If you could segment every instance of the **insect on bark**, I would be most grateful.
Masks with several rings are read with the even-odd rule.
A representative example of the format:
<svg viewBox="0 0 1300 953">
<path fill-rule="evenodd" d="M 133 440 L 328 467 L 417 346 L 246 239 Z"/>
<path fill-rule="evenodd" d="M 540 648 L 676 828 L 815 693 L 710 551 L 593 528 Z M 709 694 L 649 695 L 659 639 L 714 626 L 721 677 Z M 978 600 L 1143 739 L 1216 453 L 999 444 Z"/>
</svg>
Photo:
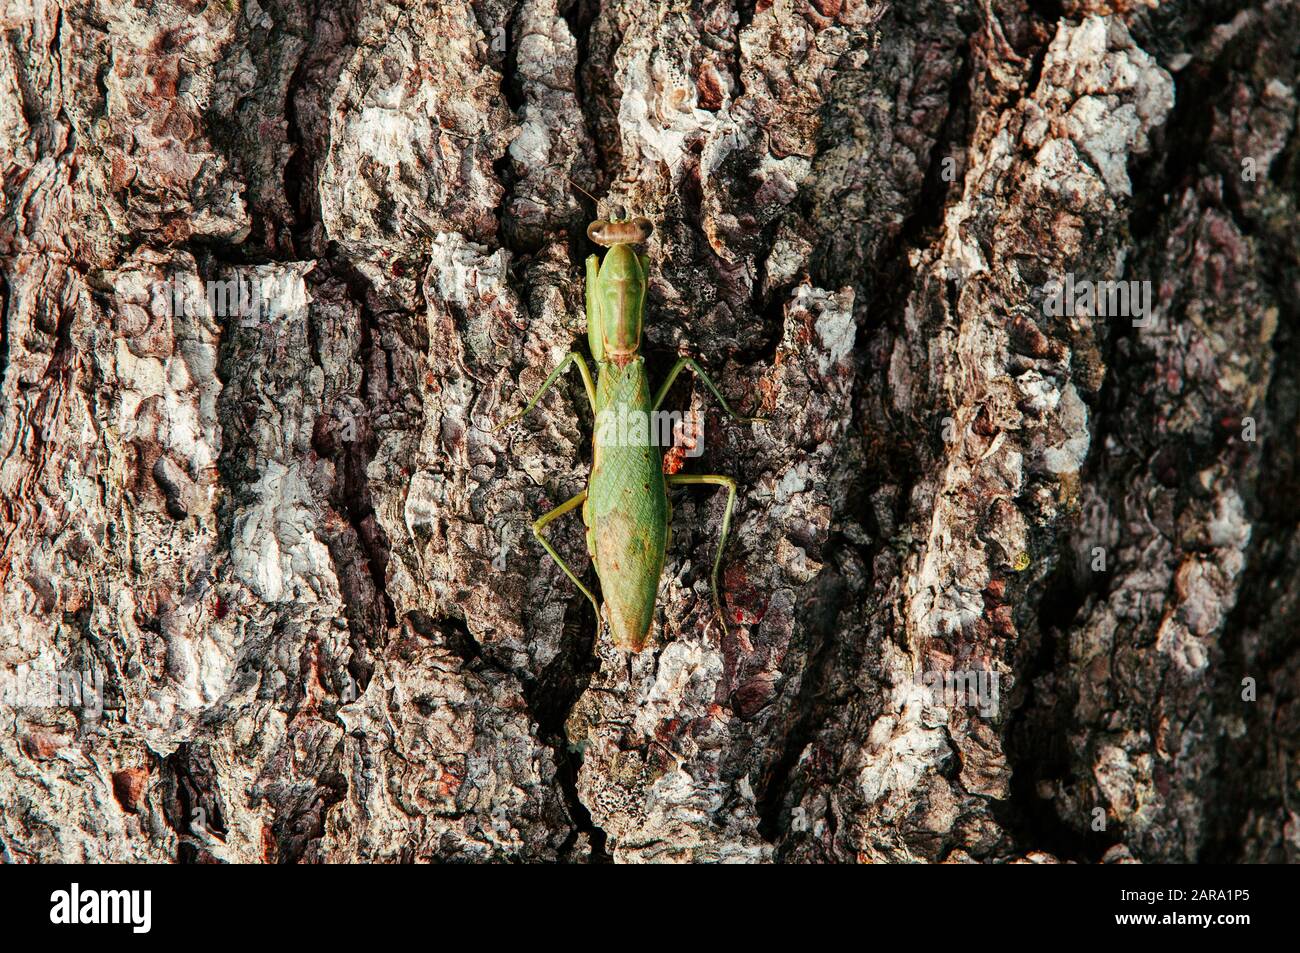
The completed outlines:
<svg viewBox="0 0 1300 953">
<path fill-rule="evenodd" d="M 640 349 L 649 260 L 633 248 L 646 241 L 653 228 L 648 219 L 612 217 L 590 223 L 587 237 L 607 249 L 602 262 L 596 254 L 586 259 L 586 308 L 589 348 L 598 370 L 594 381 L 586 359 L 576 350 L 570 352 L 550 374 L 522 411 L 495 427 L 496 431 L 526 416 L 565 369 L 576 363 L 596 420 L 591 471 L 586 488 L 533 523 L 534 534 L 549 555 L 588 598 L 619 649 L 641 652 L 649 637 L 670 531 L 669 486 L 707 484 L 726 488 L 727 496 L 719 542 L 710 577 L 713 605 L 724 631 L 725 625 L 718 588 L 718 575 L 738 488 L 733 477 L 717 474 L 666 473 L 649 422 L 683 369 L 689 368 L 705 383 L 727 414 L 737 421 L 756 422 L 764 419 L 737 416 L 704 370 L 691 357 L 679 357 L 653 397 Z M 547 524 L 580 506 L 586 529 L 586 540 L 600 583 L 605 609 L 547 540 L 543 532 Z M 639 414 L 648 426 L 631 428 L 601 426 L 604 421 L 629 419 Z"/>
</svg>

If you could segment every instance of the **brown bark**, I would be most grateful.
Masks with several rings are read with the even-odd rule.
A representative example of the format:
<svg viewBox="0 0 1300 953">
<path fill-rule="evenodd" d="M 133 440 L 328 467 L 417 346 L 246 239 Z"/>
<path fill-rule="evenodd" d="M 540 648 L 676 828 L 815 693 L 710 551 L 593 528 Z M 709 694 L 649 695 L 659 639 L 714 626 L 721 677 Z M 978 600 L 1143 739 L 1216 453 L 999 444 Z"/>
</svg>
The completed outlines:
<svg viewBox="0 0 1300 953">
<path fill-rule="evenodd" d="M 655 861 L 1291 861 L 1300 849 L 1291 780 L 1300 774 L 1298 462 L 1300 382 L 1296 3 L 781 0 L 677 5 L 621 0 L 66 3 L 12 0 L 0 10 L 0 330 L 0 852 L 8 861 Z M 707 412 L 704 453 L 686 468 L 736 476 L 741 497 L 724 565 L 725 634 L 713 619 L 708 583 L 723 501 L 701 490 L 673 494 L 673 533 L 651 648 L 633 657 L 612 648 L 583 598 L 533 541 L 529 523 L 583 487 L 593 424 L 577 379 L 566 380 L 518 427 L 491 433 L 583 333 L 584 230 L 598 208 L 569 182 L 654 220 L 646 341 L 652 377 L 687 349 L 761 426 L 732 425 L 699 383 L 676 386 L 673 405 Z M 1070 282 L 1151 282 L 1151 314 L 1059 313 L 1048 289 Z M 550 539 L 592 581 L 578 515 L 551 524 Z M 40 695 L 72 674 L 90 674 L 91 695 Z M 214 293 L 252 289 L 237 313 Z"/>
</svg>

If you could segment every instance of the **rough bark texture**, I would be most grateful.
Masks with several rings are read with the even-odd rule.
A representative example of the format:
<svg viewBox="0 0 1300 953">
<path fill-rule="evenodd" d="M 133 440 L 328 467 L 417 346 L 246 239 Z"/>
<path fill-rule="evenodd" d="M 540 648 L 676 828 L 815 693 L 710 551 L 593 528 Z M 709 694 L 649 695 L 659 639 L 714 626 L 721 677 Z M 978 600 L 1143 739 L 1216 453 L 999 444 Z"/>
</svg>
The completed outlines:
<svg viewBox="0 0 1300 953">
<path fill-rule="evenodd" d="M 0 683 L 0 853 L 8 861 L 1291 861 L 1300 857 L 1300 530 L 1300 230 L 1297 226 L 1299 5 L 1289 2 L 773 0 L 671 4 L 638 0 L 227 0 L 216 2 L 6 0 L 0 6 Z M 652 648 L 630 657 L 609 645 L 586 602 L 531 538 L 529 522 L 583 487 L 593 423 L 574 377 L 517 427 L 491 434 L 583 332 L 583 230 L 598 210 L 565 179 L 655 220 L 646 349 L 653 375 L 688 348 L 763 426 L 736 427 L 686 378 L 671 399 L 708 412 L 704 455 L 687 468 L 736 476 L 742 493 L 724 568 L 727 633 L 713 622 L 707 587 L 723 502 L 702 489 L 679 492 Z M 1045 287 L 1065 278 L 1151 282 L 1152 318 L 1051 313 Z M 993 706 L 933 691 L 926 675 L 974 672 L 1000 690 Z M 102 707 L 33 691 L 72 672 L 102 678 Z M 557 547 L 591 578 L 577 515 L 551 524 Z M 233 278 L 248 282 L 253 305 L 233 314 L 208 294 Z"/>
</svg>

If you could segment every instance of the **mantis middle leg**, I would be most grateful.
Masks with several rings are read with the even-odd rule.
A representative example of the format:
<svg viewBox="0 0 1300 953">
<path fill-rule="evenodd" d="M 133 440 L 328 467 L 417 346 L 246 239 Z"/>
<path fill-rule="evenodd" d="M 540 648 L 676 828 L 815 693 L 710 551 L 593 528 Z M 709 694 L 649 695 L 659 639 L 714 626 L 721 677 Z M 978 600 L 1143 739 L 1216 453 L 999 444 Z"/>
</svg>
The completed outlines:
<svg viewBox="0 0 1300 953">
<path fill-rule="evenodd" d="M 574 351 L 569 353 L 551 373 L 546 379 L 534 397 L 530 400 L 522 411 L 500 423 L 493 428 L 494 432 L 524 417 L 536 404 L 570 363 L 576 363 L 583 381 L 588 398 L 594 415 L 596 402 L 596 390 L 587 363 L 580 353 Z"/>
<path fill-rule="evenodd" d="M 712 380 L 696 361 L 688 357 L 679 357 L 664 380 L 655 397 L 652 407 L 653 411 L 659 408 L 677 377 L 684 368 L 689 367 L 706 385 L 719 402 L 725 412 L 734 419 L 741 422 L 765 422 L 767 418 L 757 417 L 745 417 L 735 413 Z"/>
</svg>

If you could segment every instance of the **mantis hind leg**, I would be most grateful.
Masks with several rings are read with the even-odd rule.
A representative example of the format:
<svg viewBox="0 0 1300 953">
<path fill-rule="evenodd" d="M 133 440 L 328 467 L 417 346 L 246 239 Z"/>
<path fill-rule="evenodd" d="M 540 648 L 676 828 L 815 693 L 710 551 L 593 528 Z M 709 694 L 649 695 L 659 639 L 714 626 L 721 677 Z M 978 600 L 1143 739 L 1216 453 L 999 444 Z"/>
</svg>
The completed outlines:
<svg viewBox="0 0 1300 953">
<path fill-rule="evenodd" d="M 730 527 L 737 489 L 736 481 L 729 476 L 714 474 L 673 474 L 665 477 L 669 485 L 699 485 L 704 484 L 725 487 L 728 492 L 721 529 L 719 542 L 711 573 L 711 590 L 713 603 L 725 637 L 728 631 L 720 600 L 718 581 L 722 557 Z"/>
<path fill-rule="evenodd" d="M 591 603 L 596 612 L 597 619 L 600 620 L 600 607 L 594 596 L 551 545 L 542 533 L 545 526 L 553 520 L 571 511 L 584 503 L 587 497 L 587 491 L 585 489 L 575 496 L 546 513 L 532 524 L 533 533 L 546 551 L 568 577 L 583 593 Z"/>
</svg>

